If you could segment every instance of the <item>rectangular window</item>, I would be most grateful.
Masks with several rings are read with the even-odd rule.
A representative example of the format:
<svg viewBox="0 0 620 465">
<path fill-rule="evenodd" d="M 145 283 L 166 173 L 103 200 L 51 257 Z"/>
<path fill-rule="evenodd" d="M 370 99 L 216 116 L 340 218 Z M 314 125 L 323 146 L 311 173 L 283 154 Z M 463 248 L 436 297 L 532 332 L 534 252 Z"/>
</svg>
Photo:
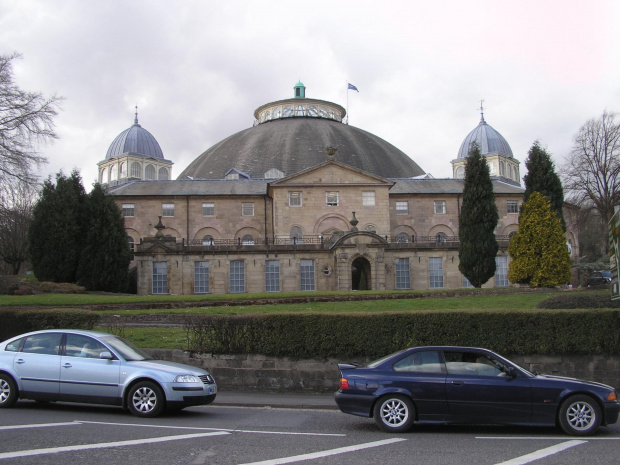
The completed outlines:
<svg viewBox="0 0 620 465">
<path fill-rule="evenodd" d="M 203 203 L 202 206 L 202 216 L 209 217 L 215 216 L 215 212 L 214 203 Z"/>
<path fill-rule="evenodd" d="M 254 216 L 254 203 L 242 203 L 242 216 Z"/>
<path fill-rule="evenodd" d="M 365 206 L 374 206 L 375 204 L 375 192 L 373 191 L 366 191 L 362 192 L 362 205 Z"/>
<path fill-rule="evenodd" d="M 465 288 L 472 288 L 474 287 L 468 279 L 468 278 L 463 275 L 462 278 L 462 287 Z"/>
<path fill-rule="evenodd" d="M 396 289 L 410 289 L 410 277 L 409 258 L 395 258 L 395 269 Z"/>
<path fill-rule="evenodd" d="M 339 202 L 339 193 L 337 192 L 326 192 L 326 205 L 329 206 L 338 206 Z"/>
<path fill-rule="evenodd" d="M 314 260 L 300 260 L 301 291 L 315 291 L 315 279 Z"/>
<path fill-rule="evenodd" d="M 302 206 L 302 193 L 300 192 L 288 192 L 289 198 L 288 197 L 289 202 L 289 206 L 293 207 L 297 207 Z"/>
<path fill-rule="evenodd" d="M 241 293 L 245 292 L 245 285 L 244 262 L 242 259 L 237 261 L 230 261 L 230 271 L 229 284 L 231 293 Z"/>
<path fill-rule="evenodd" d="M 434 258 L 430 257 L 429 260 L 429 270 L 430 284 L 430 288 L 444 288 L 443 277 L 443 262 L 442 258 Z"/>
<path fill-rule="evenodd" d="M 434 213 L 437 214 L 445 214 L 446 212 L 446 202 L 442 200 L 443 201 L 434 201 Z"/>
<path fill-rule="evenodd" d="M 516 201 L 507 201 L 507 213 L 518 213 L 518 202 Z"/>
<path fill-rule="evenodd" d="M 265 265 L 265 280 L 266 284 L 265 289 L 266 292 L 280 292 L 280 275 L 279 260 L 266 260 Z"/>
<path fill-rule="evenodd" d="M 174 204 L 162 204 L 162 216 L 165 217 L 174 217 Z"/>
<path fill-rule="evenodd" d="M 194 293 L 199 294 L 204 294 L 209 293 L 209 270 L 210 270 L 208 261 L 198 261 L 194 263 Z"/>
<path fill-rule="evenodd" d="M 509 286 L 508 275 L 508 266 L 507 262 L 509 257 L 504 256 L 500 256 L 496 258 L 496 266 L 495 283 L 496 287 L 504 287 Z"/>
<path fill-rule="evenodd" d="M 399 215 L 404 215 L 408 214 L 408 201 L 397 201 L 396 204 L 396 213 Z"/>
<path fill-rule="evenodd" d="M 167 262 L 153 262 L 152 290 L 153 294 L 168 294 L 167 285 Z"/>
<path fill-rule="evenodd" d="M 122 213 L 123 217 L 133 217 L 134 215 L 135 205 L 133 204 L 122 204 Z"/>
</svg>

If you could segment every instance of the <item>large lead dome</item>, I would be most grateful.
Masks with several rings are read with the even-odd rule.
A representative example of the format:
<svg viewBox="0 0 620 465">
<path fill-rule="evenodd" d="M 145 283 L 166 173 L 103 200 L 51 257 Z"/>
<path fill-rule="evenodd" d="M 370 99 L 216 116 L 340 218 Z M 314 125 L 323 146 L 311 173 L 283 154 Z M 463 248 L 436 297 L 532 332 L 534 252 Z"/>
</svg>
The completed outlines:
<svg viewBox="0 0 620 465">
<path fill-rule="evenodd" d="M 305 88 L 301 82 L 294 87 L 296 98 L 269 103 L 258 108 L 254 113 L 258 124 L 251 128 L 239 132 L 212 146 L 192 162 L 179 176 L 179 180 L 189 178 L 222 179 L 232 170 L 246 174 L 253 178 L 266 178 L 288 176 L 326 161 L 325 148 L 332 147 L 337 149 L 334 160 L 385 178 L 403 178 L 423 175 L 424 171 L 407 155 L 386 141 L 368 132 L 342 123 L 346 112 L 340 105 L 320 100 L 305 98 Z"/>
</svg>

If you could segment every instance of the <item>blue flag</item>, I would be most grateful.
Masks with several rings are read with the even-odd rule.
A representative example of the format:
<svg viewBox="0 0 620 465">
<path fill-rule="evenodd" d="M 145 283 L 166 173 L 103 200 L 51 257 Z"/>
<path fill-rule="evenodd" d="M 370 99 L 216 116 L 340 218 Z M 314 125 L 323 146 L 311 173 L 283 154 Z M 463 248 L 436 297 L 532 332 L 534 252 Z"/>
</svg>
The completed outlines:
<svg viewBox="0 0 620 465">
<path fill-rule="evenodd" d="M 348 90 L 354 90 L 358 92 L 360 91 L 357 88 L 357 87 L 350 83 L 348 83 Z"/>
</svg>

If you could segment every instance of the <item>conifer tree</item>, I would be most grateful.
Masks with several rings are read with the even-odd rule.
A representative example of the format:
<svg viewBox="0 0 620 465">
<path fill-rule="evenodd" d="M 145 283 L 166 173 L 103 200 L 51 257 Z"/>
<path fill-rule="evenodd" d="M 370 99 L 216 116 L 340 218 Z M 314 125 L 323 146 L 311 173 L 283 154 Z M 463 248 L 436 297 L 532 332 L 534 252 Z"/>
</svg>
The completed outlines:
<svg viewBox="0 0 620 465">
<path fill-rule="evenodd" d="M 101 291 L 120 292 L 125 291 L 128 283 L 128 268 L 131 258 L 121 210 L 97 183 L 87 197 L 85 204 L 85 215 L 86 221 L 84 246 L 81 251 L 77 274 L 77 283 L 93 291 Z"/>
<path fill-rule="evenodd" d="M 77 171 L 73 171 L 69 177 L 60 172 L 56 175 L 56 183 L 52 182 L 51 177 L 44 182 L 41 195 L 33 210 L 32 221 L 28 231 L 31 261 L 35 275 L 40 281 L 71 282 L 76 282 L 76 272 L 83 241 L 83 228 L 84 222 L 83 207 L 86 196 L 80 175 Z"/>
<path fill-rule="evenodd" d="M 561 181 L 555 170 L 554 164 L 550 156 L 545 149 L 541 146 L 539 141 L 535 141 L 533 145 L 528 152 L 528 156 L 525 162 L 528 171 L 524 178 L 525 187 L 524 200 L 524 204 L 534 192 L 539 192 L 550 201 L 552 210 L 557 214 L 560 220 L 564 232 L 566 229 L 565 221 L 563 215 L 563 209 L 564 195 Z"/>
<path fill-rule="evenodd" d="M 499 219 L 489 168 L 486 161 L 481 155 L 479 147 L 476 143 L 472 143 L 466 160 L 463 199 L 459 220 L 459 237 L 460 241 L 459 250 L 459 269 L 475 288 L 479 288 L 495 274 L 496 268 L 495 258 L 498 250 L 498 246 L 494 232 Z"/>
<path fill-rule="evenodd" d="M 536 287 L 552 287 L 567 284 L 571 280 L 570 263 L 570 256 L 566 245 L 566 241 L 560 220 L 552 208 L 549 200 L 539 192 L 533 192 L 523 206 L 520 217 L 518 230 L 511 240 L 508 251 L 512 259 L 509 268 L 508 277 L 511 282 L 526 284 Z"/>
</svg>

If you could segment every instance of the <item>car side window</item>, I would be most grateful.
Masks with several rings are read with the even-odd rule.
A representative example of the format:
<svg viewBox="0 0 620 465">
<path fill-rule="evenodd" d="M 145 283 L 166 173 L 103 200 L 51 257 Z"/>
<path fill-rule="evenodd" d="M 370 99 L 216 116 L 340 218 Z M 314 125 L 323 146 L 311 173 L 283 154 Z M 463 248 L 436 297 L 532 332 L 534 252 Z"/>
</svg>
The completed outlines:
<svg viewBox="0 0 620 465">
<path fill-rule="evenodd" d="M 396 362 L 393 366 L 394 371 L 398 372 L 417 373 L 433 373 L 437 374 L 442 373 L 442 365 L 439 351 L 424 351 L 422 352 L 415 352 Z"/>
<path fill-rule="evenodd" d="M 502 364 L 488 356 L 484 354 L 473 352 L 445 352 L 446 366 L 449 375 L 455 375 L 498 376 L 505 376 L 505 372 L 501 370 Z"/>
<path fill-rule="evenodd" d="M 5 346 L 5 351 L 16 352 L 18 352 L 22 342 L 25 338 L 20 338 L 16 340 L 9 343 Z"/>
<path fill-rule="evenodd" d="M 99 358 L 102 351 L 109 351 L 109 349 L 91 337 L 74 334 L 67 334 L 66 347 L 66 356 L 89 358 Z"/>
<path fill-rule="evenodd" d="M 43 333 L 29 336 L 25 340 L 22 348 L 22 352 L 27 353 L 53 355 L 57 355 L 62 335 L 61 333 Z"/>
</svg>

